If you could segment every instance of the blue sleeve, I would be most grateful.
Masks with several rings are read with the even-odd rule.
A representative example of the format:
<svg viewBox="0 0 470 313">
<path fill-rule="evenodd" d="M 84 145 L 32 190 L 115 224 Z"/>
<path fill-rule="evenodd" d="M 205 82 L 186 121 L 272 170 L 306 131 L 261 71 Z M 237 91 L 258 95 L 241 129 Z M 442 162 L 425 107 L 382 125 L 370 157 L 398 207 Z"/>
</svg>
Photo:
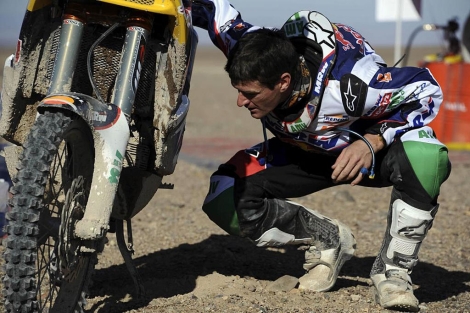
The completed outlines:
<svg viewBox="0 0 470 313">
<path fill-rule="evenodd" d="M 213 43 L 217 47 L 227 56 L 230 51 L 239 39 L 248 31 L 259 29 L 259 28 L 243 21 L 240 13 L 226 0 L 193 0 L 192 7 L 192 16 L 194 26 L 207 30 L 210 38 Z"/>
<path fill-rule="evenodd" d="M 376 103 L 377 108 L 382 107 L 391 113 L 378 118 L 377 123 L 368 129 L 368 133 L 381 133 L 388 144 L 392 142 L 395 137 L 410 129 L 422 127 L 429 124 L 436 116 L 443 99 L 442 91 L 439 85 L 428 69 L 415 67 L 394 68 L 386 67 L 381 67 L 368 87 L 372 90 L 380 91 L 380 95 Z"/>
<path fill-rule="evenodd" d="M 364 83 L 362 90 L 366 90 L 366 94 L 359 98 L 359 93 L 353 94 L 348 95 L 354 97 L 357 107 L 363 108 L 358 120 L 353 123 L 352 127 L 363 130 L 367 133 L 381 134 L 388 145 L 397 137 L 410 129 L 422 127 L 429 124 L 436 116 L 443 99 L 441 88 L 428 69 L 415 67 L 387 67 L 383 59 L 378 55 L 361 34 L 351 27 L 343 24 L 336 23 L 335 35 L 337 43 L 337 59 L 332 74 L 334 79 L 342 81 L 343 77 L 347 78 L 351 74 Z M 338 99 L 343 98 L 343 95 L 337 95 Z"/>
</svg>

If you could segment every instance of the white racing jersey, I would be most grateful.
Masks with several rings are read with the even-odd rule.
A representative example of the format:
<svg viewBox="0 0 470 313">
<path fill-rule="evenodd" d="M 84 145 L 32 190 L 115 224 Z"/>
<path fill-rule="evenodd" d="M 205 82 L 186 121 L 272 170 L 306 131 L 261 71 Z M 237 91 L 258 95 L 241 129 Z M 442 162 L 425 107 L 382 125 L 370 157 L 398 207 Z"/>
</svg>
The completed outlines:
<svg viewBox="0 0 470 313">
<path fill-rule="evenodd" d="M 387 67 L 384 61 L 358 32 L 349 26 L 332 22 L 336 40 L 336 60 L 330 73 L 318 111 L 310 125 L 297 133 L 286 130 L 281 120 L 272 112 L 266 118 L 266 127 L 278 138 L 308 151 L 321 151 L 329 153 L 338 153 L 356 138 L 351 138 L 348 129 L 361 134 L 381 134 L 388 145 L 408 130 L 425 126 L 435 118 L 442 100 L 442 90 L 428 69 L 415 67 Z M 206 29 L 213 43 L 227 56 L 238 40 L 246 33 L 260 28 L 244 21 L 240 13 L 225 0 L 194 0 L 192 5 L 193 21 L 195 26 Z M 317 78 L 313 77 L 313 85 Z"/>
</svg>

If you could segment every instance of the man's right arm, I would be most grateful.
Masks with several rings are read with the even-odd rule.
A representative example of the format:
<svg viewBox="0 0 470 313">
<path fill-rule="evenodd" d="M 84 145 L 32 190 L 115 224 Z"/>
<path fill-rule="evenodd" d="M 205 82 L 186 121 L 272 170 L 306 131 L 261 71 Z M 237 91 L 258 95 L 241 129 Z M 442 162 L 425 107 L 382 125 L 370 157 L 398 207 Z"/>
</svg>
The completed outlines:
<svg viewBox="0 0 470 313">
<path fill-rule="evenodd" d="M 236 43 L 247 31 L 251 31 L 259 28 L 247 23 L 241 18 L 241 14 L 226 0 L 192 0 L 192 17 L 194 26 L 207 30 L 210 38 L 214 44 L 216 46 L 227 56 L 230 51 Z"/>
</svg>

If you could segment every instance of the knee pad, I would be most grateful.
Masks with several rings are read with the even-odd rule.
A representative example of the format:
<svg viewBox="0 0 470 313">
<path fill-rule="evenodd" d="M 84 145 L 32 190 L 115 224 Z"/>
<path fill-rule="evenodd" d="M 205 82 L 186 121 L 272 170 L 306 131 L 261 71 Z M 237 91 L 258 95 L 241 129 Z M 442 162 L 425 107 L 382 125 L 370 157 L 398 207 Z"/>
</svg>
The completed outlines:
<svg viewBox="0 0 470 313">
<path fill-rule="evenodd" d="M 250 149 L 238 151 L 227 163 L 220 165 L 219 169 L 211 176 L 209 191 L 206 197 L 202 208 L 211 220 L 228 233 L 232 235 L 242 236 L 240 228 L 239 219 L 236 210 L 235 183 L 237 179 L 253 175 L 266 168 L 260 165 L 257 159 L 258 154 L 262 151 L 264 146 L 261 144 Z"/>
<path fill-rule="evenodd" d="M 416 177 L 427 193 L 431 198 L 435 198 L 439 193 L 441 184 L 449 177 L 451 168 L 448 156 L 448 151 L 447 147 L 435 138 L 433 131 L 429 126 L 417 129 L 411 130 L 403 135 L 400 139 L 403 145 L 404 150 L 408 160 Z"/>
<path fill-rule="evenodd" d="M 209 191 L 205 199 L 202 209 L 212 221 L 228 233 L 232 235 L 240 235 L 240 230 L 237 213 L 236 213 L 234 197 L 234 184 L 235 178 L 227 176 L 217 175 L 213 175 L 210 180 L 210 184 Z"/>
</svg>

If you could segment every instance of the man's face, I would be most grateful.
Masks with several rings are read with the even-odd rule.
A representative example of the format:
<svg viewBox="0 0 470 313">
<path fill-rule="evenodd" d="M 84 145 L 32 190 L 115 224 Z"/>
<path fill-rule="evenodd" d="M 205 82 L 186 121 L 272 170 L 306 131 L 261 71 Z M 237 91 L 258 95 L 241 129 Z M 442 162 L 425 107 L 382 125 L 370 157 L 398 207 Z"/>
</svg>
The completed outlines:
<svg viewBox="0 0 470 313">
<path fill-rule="evenodd" d="M 258 119 L 262 118 L 275 109 L 277 105 L 283 101 L 286 97 L 282 89 L 283 88 L 281 84 L 276 84 L 272 90 L 258 81 L 250 81 L 237 84 L 232 84 L 233 87 L 238 90 L 237 105 L 240 107 L 246 107 L 250 112 L 252 117 Z"/>
</svg>

